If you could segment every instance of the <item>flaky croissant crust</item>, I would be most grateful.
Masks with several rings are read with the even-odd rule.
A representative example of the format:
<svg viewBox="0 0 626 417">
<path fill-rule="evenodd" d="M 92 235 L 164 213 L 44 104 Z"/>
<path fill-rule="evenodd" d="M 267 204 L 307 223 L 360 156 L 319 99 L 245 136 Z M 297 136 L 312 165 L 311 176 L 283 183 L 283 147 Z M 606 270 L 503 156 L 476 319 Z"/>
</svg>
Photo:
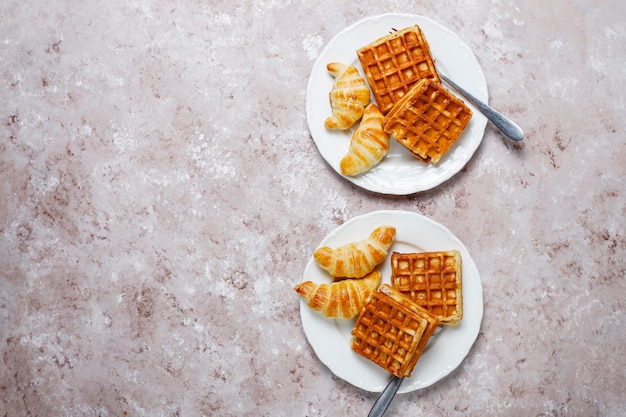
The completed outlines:
<svg viewBox="0 0 626 417">
<path fill-rule="evenodd" d="M 368 274 L 379 264 L 386 258 L 389 249 L 395 237 L 396 228 L 392 226 L 380 226 L 373 231 L 368 238 L 357 242 L 353 242 L 343 246 L 334 249 L 327 246 L 320 247 L 314 253 L 314 258 L 320 267 L 324 268 L 332 277 L 360 278 Z"/>
<path fill-rule="evenodd" d="M 326 65 L 329 72 L 335 79 L 329 97 L 333 115 L 326 119 L 324 124 L 326 128 L 344 130 L 348 129 L 362 117 L 365 106 L 370 103 L 370 91 L 364 79 L 355 67 L 337 62 L 333 62 Z"/>
<path fill-rule="evenodd" d="M 378 287 L 381 281 L 381 274 L 378 270 L 374 270 L 362 279 L 346 279 L 329 283 L 318 284 L 311 281 L 305 281 L 293 288 L 307 301 L 307 305 L 312 309 L 319 312 L 329 318 L 335 318 L 350 319 L 358 315 L 370 296 Z"/>
<path fill-rule="evenodd" d="M 390 144 L 390 135 L 383 130 L 382 123 L 384 116 L 377 106 L 371 103 L 365 108 L 361 122 L 358 127 L 354 132 L 352 136 L 348 152 L 340 162 L 340 168 L 343 174 L 353 176 L 365 172 L 381 161 L 384 156 L 388 153 Z"/>
</svg>

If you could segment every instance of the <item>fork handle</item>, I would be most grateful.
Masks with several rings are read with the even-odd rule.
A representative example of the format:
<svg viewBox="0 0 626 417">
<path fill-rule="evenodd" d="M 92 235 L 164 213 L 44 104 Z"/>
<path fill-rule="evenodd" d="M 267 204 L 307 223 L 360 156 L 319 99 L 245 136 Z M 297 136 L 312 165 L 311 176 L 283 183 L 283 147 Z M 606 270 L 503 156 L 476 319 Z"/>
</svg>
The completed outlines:
<svg viewBox="0 0 626 417">
<path fill-rule="evenodd" d="M 447 77 L 439 72 L 439 76 L 445 81 L 457 90 L 468 100 L 473 104 L 506 136 L 515 141 L 520 141 L 524 139 L 524 134 L 521 128 L 512 121 L 485 103 L 481 101 Z"/>
<path fill-rule="evenodd" d="M 399 378 L 394 375 L 392 379 L 387 386 L 380 395 L 376 401 L 369 414 L 368 413 L 368 417 L 382 417 L 386 411 L 405 377 Z"/>
</svg>

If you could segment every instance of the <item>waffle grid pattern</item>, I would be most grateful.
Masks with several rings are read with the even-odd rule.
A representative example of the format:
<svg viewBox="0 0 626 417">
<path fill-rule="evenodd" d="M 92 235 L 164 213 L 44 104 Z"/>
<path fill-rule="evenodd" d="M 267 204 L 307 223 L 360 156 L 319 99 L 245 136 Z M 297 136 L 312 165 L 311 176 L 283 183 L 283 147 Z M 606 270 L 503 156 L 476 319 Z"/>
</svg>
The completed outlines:
<svg viewBox="0 0 626 417">
<path fill-rule="evenodd" d="M 460 263 L 457 252 L 427 252 L 407 254 L 392 253 L 392 286 L 396 289 L 410 298 L 416 303 L 444 321 L 457 318 L 460 311 L 460 300 L 456 293 L 460 288 Z"/>
<path fill-rule="evenodd" d="M 402 376 L 410 374 L 421 352 L 417 352 L 422 336 L 428 325 L 428 321 L 397 301 L 380 292 L 375 292 L 366 306 L 361 312 L 353 331 L 352 348 L 358 353 L 376 363 L 383 368 L 397 376 Z"/>
<path fill-rule="evenodd" d="M 440 82 L 427 42 L 418 26 L 414 26 L 385 37 L 357 51 L 362 66 L 381 112 L 385 114 L 408 93 L 419 79 L 428 78 Z"/>
<path fill-rule="evenodd" d="M 460 136 L 467 125 L 472 115 L 471 110 L 461 101 L 439 83 L 427 80 L 423 80 L 418 83 L 408 96 L 389 113 L 383 123 L 385 131 L 393 135 L 395 139 L 415 154 L 419 158 L 427 161 L 438 162 Z"/>
</svg>

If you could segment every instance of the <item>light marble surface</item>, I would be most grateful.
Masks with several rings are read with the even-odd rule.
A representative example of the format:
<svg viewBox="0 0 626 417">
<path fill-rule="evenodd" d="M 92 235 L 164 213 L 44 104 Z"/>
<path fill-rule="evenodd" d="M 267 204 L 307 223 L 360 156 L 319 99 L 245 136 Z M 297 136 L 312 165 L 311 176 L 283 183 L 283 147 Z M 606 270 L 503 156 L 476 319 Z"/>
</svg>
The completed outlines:
<svg viewBox="0 0 626 417">
<path fill-rule="evenodd" d="M 375 210 L 395 209 L 419 212 L 447 226 L 466 244 L 482 274 L 485 312 L 478 340 L 462 365 L 447 378 L 429 388 L 396 397 L 388 416 L 626 416 L 625 344 L 626 272 L 626 121 L 626 3 L 617 0 L 408 2 L 394 1 L 218 1 L 28 2 L 9 0 L 0 4 L 0 177 L 0 416 L 366 416 L 376 397 L 335 377 L 316 357 L 302 332 L 297 294 L 293 290 L 313 249 L 330 231 L 352 217 Z M 363 191 L 336 175 L 320 156 L 307 130 L 304 92 L 313 62 L 333 35 L 358 19 L 387 12 L 408 12 L 428 16 L 455 31 L 473 49 L 487 77 L 491 104 L 516 120 L 528 134 L 523 144 L 510 144 L 489 124 L 481 147 L 461 173 L 432 191 L 396 198 Z"/>
</svg>

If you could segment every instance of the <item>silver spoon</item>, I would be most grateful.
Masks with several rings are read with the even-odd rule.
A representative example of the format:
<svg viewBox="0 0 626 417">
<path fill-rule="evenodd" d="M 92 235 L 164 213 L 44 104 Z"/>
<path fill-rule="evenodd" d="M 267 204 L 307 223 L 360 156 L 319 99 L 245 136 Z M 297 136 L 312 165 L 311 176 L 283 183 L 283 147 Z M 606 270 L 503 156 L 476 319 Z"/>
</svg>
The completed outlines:
<svg viewBox="0 0 626 417">
<path fill-rule="evenodd" d="M 464 96 L 469 101 L 473 104 L 507 137 L 515 141 L 520 141 L 524 139 L 524 134 L 522 130 L 519 126 L 509 119 L 485 103 L 476 98 L 470 93 L 458 85 L 438 70 L 438 73 L 441 78 Z"/>
<path fill-rule="evenodd" d="M 374 404 L 368 416 L 369 417 L 382 417 L 386 411 L 398 390 L 404 379 L 404 377 L 400 378 L 394 375 L 391 380 L 386 387 L 382 392 Z"/>
</svg>

